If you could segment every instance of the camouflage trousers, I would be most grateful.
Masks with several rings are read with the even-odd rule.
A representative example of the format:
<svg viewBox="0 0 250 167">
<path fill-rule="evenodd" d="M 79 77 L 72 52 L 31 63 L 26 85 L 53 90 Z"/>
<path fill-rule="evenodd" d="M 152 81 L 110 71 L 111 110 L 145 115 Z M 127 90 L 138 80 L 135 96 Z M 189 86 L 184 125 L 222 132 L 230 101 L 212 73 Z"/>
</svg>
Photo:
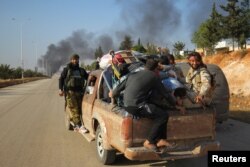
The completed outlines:
<svg viewBox="0 0 250 167">
<path fill-rule="evenodd" d="M 67 91 L 65 99 L 66 101 L 66 105 L 65 103 L 66 108 L 66 112 L 68 112 L 70 119 L 74 124 L 75 125 L 81 125 L 81 119 L 80 117 L 81 113 L 81 109 L 82 97 L 83 97 L 81 92 L 79 92 Z"/>
</svg>

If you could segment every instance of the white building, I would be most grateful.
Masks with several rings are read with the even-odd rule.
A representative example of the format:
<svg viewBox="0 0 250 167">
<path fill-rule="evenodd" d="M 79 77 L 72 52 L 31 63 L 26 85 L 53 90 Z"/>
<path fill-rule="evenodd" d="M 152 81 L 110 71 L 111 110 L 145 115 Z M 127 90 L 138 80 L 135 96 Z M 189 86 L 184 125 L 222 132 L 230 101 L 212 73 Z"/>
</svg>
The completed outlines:
<svg viewBox="0 0 250 167">
<path fill-rule="evenodd" d="M 219 41 L 215 47 L 216 50 L 228 49 L 228 51 L 233 51 L 233 40 L 231 39 L 224 39 L 220 41 L 220 43 Z M 239 50 L 237 41 L 234 41 L 234 50 Z M 250 48 L 250 38 L 248 38 L 246 42 L 247 43 L 246 48 Z"/>
</svg>

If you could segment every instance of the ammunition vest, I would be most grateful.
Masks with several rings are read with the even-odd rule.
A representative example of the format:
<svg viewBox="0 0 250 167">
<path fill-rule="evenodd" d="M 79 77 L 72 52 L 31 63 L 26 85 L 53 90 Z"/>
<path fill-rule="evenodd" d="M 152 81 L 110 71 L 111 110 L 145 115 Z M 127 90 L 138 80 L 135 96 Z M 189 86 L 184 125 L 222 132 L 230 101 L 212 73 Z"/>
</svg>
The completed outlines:
<svg viewBox="0 0 250 167">
<path fill-rule="evenodd" d="M 65 81 L 65 86 L 67 90 L 82 90 L 84 89 L 85 83 L 84 75 L 80 68 L 79 69 L 75 69 L 67 68 L 68 69 L 67 71 L 67 75 Z"/>
<path fill-rule="evenodd" d="M 200 72 L 204 70 L 210 75 L 210 83 L 211 87 L 209 91 L 209 95 L 211 95 L 213 92 L 216 86 L 215 74 L 211 74 L 209 70 L 206 68 L 202 68 L 200 69 L 194 73 L 189 73 L 189 77 L 192 83 L 191 82 L 191 87 L 195 86 L 193 85 L 195 82 L 196 86 L 197 89 L 197 87 L 200 88 L 202 83 L 201 82 L 201 77 Z"/>
</svg>

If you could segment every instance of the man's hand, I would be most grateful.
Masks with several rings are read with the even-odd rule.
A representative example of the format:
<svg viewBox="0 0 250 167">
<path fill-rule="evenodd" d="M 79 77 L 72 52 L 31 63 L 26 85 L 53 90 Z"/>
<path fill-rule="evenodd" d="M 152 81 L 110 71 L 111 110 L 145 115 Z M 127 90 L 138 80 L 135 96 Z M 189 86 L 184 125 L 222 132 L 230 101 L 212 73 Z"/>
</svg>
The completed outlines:
<svg viewBox="0 0 250 167">
<path fill-rule="evenodd" d="M 177 97 L 176 100 L 176 108 L 182 113 L 180 114 L 185 114 L 186 110 L 184 106 L 183 105 L 183 99 L 182 99 L 179 97 Z"/>
<path fill-rule="evenodd" d="M 183 106 L 183 99 L 179 98 L 181 97 L 176 97 L 176 104 L 179 106 Z"/>
<path fill-rule="evenodd" d="M 203 103 L 203 96 L 201 95 L 197 95 L 195 98 L 195 102 L 198 103 Z"/>
<path fill-rule="evenodd" d="M 109 95 L 110 98 L 114 97 L 113 96 L 113 94 L 111 90 L 110 90 L 108 95 Z"/>
<path fill-rule="evenodd" d="M 180 113 L 184 115 L 186 112 L 186 110 L 184 106 L 178 106 L 177 104 L 176 108 L 180 111 Z"/>
<path fill-rule="evenodd" d="M 64 91 L 60 90 L 59 91 L 59 96 L 64 96 Z"/>
</svg>

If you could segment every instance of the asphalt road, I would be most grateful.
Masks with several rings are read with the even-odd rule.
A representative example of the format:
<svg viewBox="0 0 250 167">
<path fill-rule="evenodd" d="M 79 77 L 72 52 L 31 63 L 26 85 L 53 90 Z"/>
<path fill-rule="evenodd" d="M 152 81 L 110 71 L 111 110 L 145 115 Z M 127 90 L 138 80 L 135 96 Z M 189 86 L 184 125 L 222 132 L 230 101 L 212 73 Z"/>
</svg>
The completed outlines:
<svg viewBox="0 0 250 167">
<path fill-rule="evenodd" d="M 64 117 L 63 113 L 64 99 L 58 96 L 58 78 L 54 77 L 51 79 L 47 79 L 0 89 L 0 167 L 97 167 L 102 166 L 96 158 L 95 143 L 88 143 L 83 136 L 74 132 L 66 131 L 64 127 Z M 221 141 L 222 150 L 250 150 L 250 124 L 243 123 L 231 119 L 222 124 L 218 124 L 216 129 L 217 133 L 217 140 Z M 172 161 L 148 161 L 144 162 L 136 161 L 130 161 L 118 154 L 116 162 L 113 166 L 156 166 L 179 167 L 200 167 L 207 166 L 207 158 L 205 157 Z"/>
</svg>

